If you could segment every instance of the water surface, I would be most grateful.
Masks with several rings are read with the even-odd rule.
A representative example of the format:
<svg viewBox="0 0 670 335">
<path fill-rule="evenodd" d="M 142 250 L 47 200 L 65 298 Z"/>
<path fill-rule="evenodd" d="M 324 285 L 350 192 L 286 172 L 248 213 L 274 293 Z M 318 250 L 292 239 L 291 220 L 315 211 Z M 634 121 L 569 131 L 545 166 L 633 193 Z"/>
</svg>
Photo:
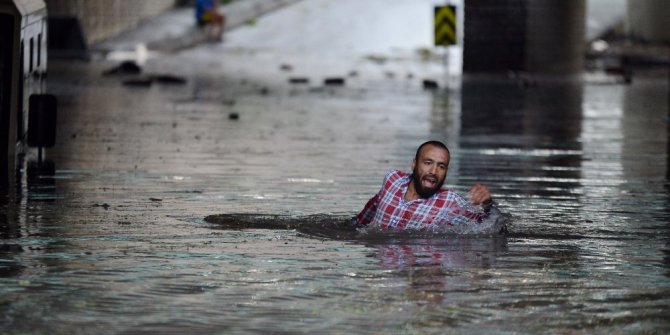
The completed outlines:
<svg viewBox="0 0 670 335">
<path fill-rule="evenodd" d="M 175 55 L 164 55 L 146 63 L 146 72 L 174 72 L 188 79 L 185 85 L 156 84 L 146 88 L 122 86 L 122 78 L 99 75 L 112 64 L 101 60 L 86 63 L 50 63 L 49 89 L 60 97 L 57 146 L 47 151 L 50 167 L 25 162 L 17 193 L 3 199 L 0 216 L 0 332 L 48 334 L 201 333 L 437 333 L 670 333 L 670 232 L 667 77 L 637 75 L 629 86 L 589 80 L 581 82 L 541 81 L 531 86 L 501 78 L 472 79 L 434 91 L 422 90 L 419 75 L 442 76 L 439 62 L 424 62 L 406 55 L 380 65 L 359 54 L 337 71 L 361 70 L 342 87 L 323 87 L 323 73 L 314 74 L 308 85 L 291 85 L 279 66 L 287 59 L 272 57 L 272 51 L 252 52 L 242 36 L 256 36 L 246 30 L 230 36 L 226 45 L 207 45 Z M 427 139 L 441 139 L 449 145 L 453 156 L 445 186 L 464 193 L 474 182 L 485 182 L 510 220 L 508 236 L 356 232 L 342 226 L 378 189 L 388 169 L 408 169 L 417 146 Z M 309 219 L 290 229 L 232 229 L 204 221 L 205 216 L 218 214 Z M 296 68 L 316 63 L 306 55 L 306 62 L 288 55 Z"/>
</svg>

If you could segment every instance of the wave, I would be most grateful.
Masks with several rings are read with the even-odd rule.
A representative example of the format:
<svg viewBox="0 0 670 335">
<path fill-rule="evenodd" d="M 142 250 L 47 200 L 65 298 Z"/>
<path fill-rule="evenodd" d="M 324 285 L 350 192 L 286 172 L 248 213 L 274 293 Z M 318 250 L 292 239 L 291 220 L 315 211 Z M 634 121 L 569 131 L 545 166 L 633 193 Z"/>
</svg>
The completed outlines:
<svg viewBox="0 0 670 335">
<path fill-rule="evenodd" d="M 300 232 L 311 236 L 338 239 L 355 240 L 362 239 L 366 240 L 375 239 L 400 238 L 429 238 L 459 236 L 498 236 L 507 234 L 510 217 L 496 210 L 480 222 L 475 222 L 454 226 L 448 226 L 419 230 L 390 230 L 373 226 L 356 229 L 351 222 L 353 215 L 339 215 L 321 214 L 298 216 L 274 214 L 260 214 L 238 213 L 210 215 L 204 218 L 205 222 L 212 224 L 219 229 L 239 230 L 248 229 L 268 229 L 279 230 L 294 229 Z"/>
</svg>

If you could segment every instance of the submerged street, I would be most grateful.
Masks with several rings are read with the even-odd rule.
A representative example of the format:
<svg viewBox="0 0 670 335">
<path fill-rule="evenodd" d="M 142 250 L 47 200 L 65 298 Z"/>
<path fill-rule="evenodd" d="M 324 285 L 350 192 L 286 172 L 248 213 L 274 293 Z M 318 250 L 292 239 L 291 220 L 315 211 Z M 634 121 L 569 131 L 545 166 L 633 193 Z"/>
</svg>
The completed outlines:
<svg viewBox="0 0 670 335">
<path fill-rule="evenodd" d="M 57 145 L 45 153 L 51 165 L 26 162 L 17 202 L 5 201 L 0 214 L 0 333 L 136 334 L 147 333 L 361 333 L 365 334 L 596 333 L 667 333 L 670 329 L 670 231 L 668 97 L 667 69 L 641 69 L 629 86 L 603 74 L 588 73 L 578 81 L 544 79 L 528 83 L 504 77 L 460 77 L 458 49 L 450 51 L 447 71 L 442 50 L 432 47 L 432 1 L 312 0 L 293 4 L 226 33 L 222 43 L 207 43 L 175 52 L 150 51 L 139 75 L 102 73 L 119 64 L 100 52 L 90 62 L 49 60 L 49 89 L 59 100 Z M 453 153 L 445 185 L 464 194 L 476 181 L 486 184 L 509 221 L 508 236 L 491 235 L 475 228 L 464 234 L 426 235 L 339 231 L 341 223 L 357 213 L 378 190 L 388 169 L 409 170 L 417 146 L 428 139 L 443 140 Z M 203 220 L 213 214 L 236 215 L 251 221 L 260 216 L 300 222 L 301 229 L 227 229 Z M 151 75 L 168 75 L 183 78 L 185 82 L 155 80 L 146 86 L 123 82 Z M 423 89 L 422 80 L 436 81 L 438 89 Z M 325 79 L 343 79 L 328 86 Z"/>
</svg>

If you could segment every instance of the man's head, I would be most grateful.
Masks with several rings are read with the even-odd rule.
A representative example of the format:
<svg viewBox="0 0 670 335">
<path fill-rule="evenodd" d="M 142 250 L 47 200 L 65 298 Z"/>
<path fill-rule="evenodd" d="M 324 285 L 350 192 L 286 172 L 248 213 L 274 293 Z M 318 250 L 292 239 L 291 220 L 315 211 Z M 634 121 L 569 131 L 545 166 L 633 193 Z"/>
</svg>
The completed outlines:
<svg viewBox="0 0 670 335">
<path fill-rule="evenodd" d="M 422 144 L 417 150 L 414 161 L 412 163 L 412 182 L 417 193 L 423 198 L 428 198 L 440 190 L 446 178 L 450 157 L 449 149 L 442 142 L 436 141 L 429 141 Z"/>
</svg>

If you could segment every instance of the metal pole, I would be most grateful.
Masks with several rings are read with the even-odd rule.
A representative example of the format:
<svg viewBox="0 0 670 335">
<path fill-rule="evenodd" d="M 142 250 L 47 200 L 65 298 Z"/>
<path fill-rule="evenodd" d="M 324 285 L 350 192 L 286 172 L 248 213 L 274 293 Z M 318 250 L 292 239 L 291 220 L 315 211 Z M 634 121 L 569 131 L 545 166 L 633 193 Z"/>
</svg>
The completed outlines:
<svg viewBox="0 0 670 335">
<path fill-rule="evenodd" d="M 449 47 L 444 47 L 445 53 L 444 59 L 445 77 L 445 87 L 449 86 Z"/>
</svg>

